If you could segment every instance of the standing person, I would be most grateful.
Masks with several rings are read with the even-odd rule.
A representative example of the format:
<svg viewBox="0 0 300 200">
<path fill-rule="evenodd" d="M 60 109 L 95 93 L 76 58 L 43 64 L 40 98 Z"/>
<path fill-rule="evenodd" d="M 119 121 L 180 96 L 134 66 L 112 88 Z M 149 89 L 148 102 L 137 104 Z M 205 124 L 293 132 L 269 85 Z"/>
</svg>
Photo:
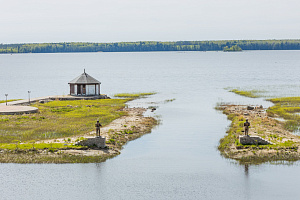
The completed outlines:
<svg viewBox="0 0 300 200">
<path fill-rule="evenodd" d="M 244 122 L 245 131 L 245 135 L 249 136 L 248 135 L 248 134 L 250 123 L 248 121 L 248 120 L 247 118 L 245 124 Z"/>
<path fill-rule="evenodd" d="M 99 121 L 98 119 L 96 125 L 95 123 L 96 131 L 96 136 L 99 137 L 100 137 L 100 127 L 102 127 L 102 126 L 99 122 Z"/>
</svg>

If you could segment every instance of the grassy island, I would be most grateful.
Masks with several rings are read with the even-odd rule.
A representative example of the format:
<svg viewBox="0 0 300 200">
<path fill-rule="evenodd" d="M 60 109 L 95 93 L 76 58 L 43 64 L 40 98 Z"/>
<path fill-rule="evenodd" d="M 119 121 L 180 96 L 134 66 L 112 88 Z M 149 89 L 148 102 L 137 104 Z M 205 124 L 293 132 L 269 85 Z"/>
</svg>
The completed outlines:
<svg viewBox="0 0 300 200">
<path fill-rule="evenodd" d="M 153 127 L 158 123 L 156 119 L 149 117 L 145 117 L 141 114 L 146 110 L 142 108 L 127 108 L 125 103 L 134 99 L 154 93 L 142 93 L 140 94 L 134 94 L 133 96 L 120 99 L 79 100 L 65 101 L 52 101 L 45 103 L 37 103 L 30 105 L 39 108 L 39 112 L 34 114 L 12 115 L 4 115 L 0 116 L 0 162 L 5 163 L 69 163 L 100 162 L 119 154 L 122 147 L 126 142 L 137 138 L 146 133 L 149 133 Z M 94 127 L 96 120 L 99 120 L 103 127 L 101 130 L 101 135 L 106 137 L 107 149 L 89 148 L 85 146 L 81 146 L 75 145 L 75 143 L 86 138 L 95 136 Z"/>
<path fill-rule="evenodd" d="M 300 117 L 298 114 L 300 111 L 300 97 L 286 97 L 284 98 L 278 98 L 268 99 L 276 105 L 269 108 L 256 107 L 254 106 L 250 109 L 245 105 L 221 105 L 216 108 L 222 110 L 224 114 L 226 114 L 231 123 L 226 136 L 220 140 L 218 148 L 223 156 L 237 160 L 242 163 L 261 163 L 269 161 L 285 160 L 290 161 L 300 160 L 300 137 L 292 132 L 299 130 L 300 121 Z M 243 145 L 239 143 L 239 136 L 244 134 L 244 129 L 243 125 L 246 119 L 249 119 L 251 125 L 249 135 L 258 136 L 273 143 L 269 145 Z"/>
</svg>

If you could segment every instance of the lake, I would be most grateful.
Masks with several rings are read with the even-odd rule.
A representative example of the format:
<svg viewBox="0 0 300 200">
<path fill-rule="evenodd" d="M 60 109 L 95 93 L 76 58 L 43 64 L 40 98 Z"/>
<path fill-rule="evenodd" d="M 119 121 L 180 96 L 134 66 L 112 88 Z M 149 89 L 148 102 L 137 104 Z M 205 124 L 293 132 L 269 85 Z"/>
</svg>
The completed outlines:
<svg viewBox="0 0 300 200">
<path fill-rule="evenodd" d="M 236 161 L 223 158 L 217 149 L 219 140 L 225 135 L 230 122 L 226 116 L 213 108 L 220 102 L 269 106 L 272 104 L 262 98 L 252 99 L 228 92 L 228 88 L 258 89 L 263 90 L 270 96 L 300 96 L 300 51 L 245 51 L 241 52 L 143 52 L 117 53 L 72 53 L 50 54 L 14 54 L 0 55 L 1 80 L 0 99 L 5 99 L 4 94 L 8 93 L 8 98 L 28 98 L 28 90 L 32 97 L 69 94 L 68 82 L 85 71 L 101 82 L 101 93 L 109 95 L 126 92 L 157 92 L 157 94 L 145 99 L 139 99 L 128 104 L 132 106 L 158 106 L 154 114 L 162 122 L 151 133 L 127 144 L 118 156 L 103 163 L 93 164 L 0 164 L 0 177 L 1 199 L 168 199 L 272 199 L 295 199 L 300 197 L 298 190 L 299 162 L 277 162 L 258 165 L 239 165 Z M 168 102 L 171 98 L 175 101 Z"/>
</svg>

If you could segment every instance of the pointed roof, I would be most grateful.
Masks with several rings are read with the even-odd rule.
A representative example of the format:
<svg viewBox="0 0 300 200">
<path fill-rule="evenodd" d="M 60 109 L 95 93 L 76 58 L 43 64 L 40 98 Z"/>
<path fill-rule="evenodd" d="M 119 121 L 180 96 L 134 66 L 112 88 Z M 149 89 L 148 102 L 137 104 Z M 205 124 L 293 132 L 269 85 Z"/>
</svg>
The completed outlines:
<svg viewBox="0 0 300 200">
<path fill-rule="evenodd" d="M 74 79 L 67 84 L 101 84 L 101 82 L 100 82 L 91 76 L 86 73 L 84 68 L 84 73 L 83 73 L 79 76 Z"/>
</svg>

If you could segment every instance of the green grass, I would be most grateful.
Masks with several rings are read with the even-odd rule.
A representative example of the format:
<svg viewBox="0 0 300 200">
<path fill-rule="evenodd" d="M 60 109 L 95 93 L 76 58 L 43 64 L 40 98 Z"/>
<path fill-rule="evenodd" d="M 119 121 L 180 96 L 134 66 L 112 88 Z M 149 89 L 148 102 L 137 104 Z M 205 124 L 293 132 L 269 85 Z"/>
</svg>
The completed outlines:
<svg viewBox="0 0 300 200">
<path fill-rule="evenodd" d="M 270 101 L 274 103 L 280 103 L 295 104 L 299 104 L 300 102 L 300 97 L 280 97 L 282 98 L 277 98 L 267 99 Z"/>
<path fill-rule="evenodd" d="M 230 147 L 234 142 L 236 145 L 238 138 L 238 137 L 241 132 L 243 128 L 241 128 L 239 124 L 245 122 L 244 119 L 245 118 L 240 118 L 240 117 L 234 114 L 230 114 L 226 117 L 228 117 L 228 119 L 232 121 L 232 122 L 228 131 L 227 130 L 227 134 L 224 138 L 220 139 L 218 149 L 222 152 L 230 148 Z"/>
<path fill-rule="evenodd" d="M 55 138 L 67 137 L 86 133 L 94 130 L 94 124 L 98 119 L 103 126 L 120 117 L 125 115 L 127 113 L 119 110 L 125 107 L 125 103 L 132 99 L 101 99 L 99 100 L 85 100 L 63 101 L 54 101 L 43 104 L 36 103 L 36 104 L 31 105 L 39 108 L 39 113 L 23 115 L 4 115 L 0 116 L 0 143 L 10 143 L 14 140 L 18 140 L 23 142 L 33 140 L 39 140 Z"/>
<path fill-rule="evenodd" d="M 296 114 L 300 112 L 300 97 L 282 97 L 284 98 L 279 98 L 267 99 L 270 101 L 274 103 L 275 105 L 269 108 L 268 108 L 267 112 L 270 117 L 278 116 L 286 120 L 285 124 L 285 128 L 290 131 L 292 131 L 299 130 L 300 122 L 300 115 Z"/>
<path fill-rule="evenodd" d="M 255 98 L 262 97 L 258 94 L 261 93 L 264 91 L 257 90 L 253 90 L 245 91 L 236 89 L 233 89 L 229 91 L 239 95 L 248 97 L 253 98 Z"/>
<path fill-rule="evenodd" d="M 9 99 L 11 100 L 7 100 L 7 102 L 17 101 L 18 100 L 22 100 L 20 99 Z M 6 103 L 6 100 L 0 100 L 0 103 Z"/>
<path fill-rule="evenodd" d="M 37 144 L 29 143 L 20 144 L 6 143 L 1 143 L 0 145 L 0 149 L 14 150 L 17 149 L 23 150 L 34 149 L 65 149 L 67 148 L 78 149 L 82 148 L 82 146 L 78 146 L 70 143 L 35 143 Z"/>
<path fill-rule="evenodd" d="M 149 93 L 123 93 L 115 94 L 114 97 L 125 98 L 139 98 L 147 96 L 156 94 L 155 92 L 151 92 Z"/>
</svg>

